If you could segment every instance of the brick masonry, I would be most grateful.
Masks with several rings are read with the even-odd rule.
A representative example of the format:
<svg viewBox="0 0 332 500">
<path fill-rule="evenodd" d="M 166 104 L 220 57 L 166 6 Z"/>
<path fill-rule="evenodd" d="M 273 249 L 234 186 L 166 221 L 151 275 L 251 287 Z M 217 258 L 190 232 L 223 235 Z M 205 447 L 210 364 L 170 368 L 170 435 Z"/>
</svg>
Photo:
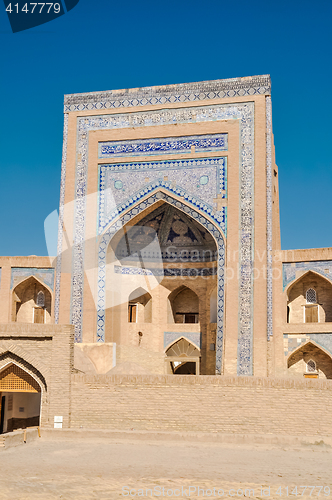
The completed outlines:
<svg viewBox="0 0 332 500">
<path fill-rule="evenodd" d="M 181 376 L 92 376 L 72 375 L 72 388 L 71 427 L 96 428 L 127 430 L 193 431 L 246 434 L 278 434 L 300 436 L 332 436 L 332 382 L 317 380 L 270 379 L 257 377 Z M 317 418 L 317 408 L 319 408 L 319 418 Z"/>
</svg>

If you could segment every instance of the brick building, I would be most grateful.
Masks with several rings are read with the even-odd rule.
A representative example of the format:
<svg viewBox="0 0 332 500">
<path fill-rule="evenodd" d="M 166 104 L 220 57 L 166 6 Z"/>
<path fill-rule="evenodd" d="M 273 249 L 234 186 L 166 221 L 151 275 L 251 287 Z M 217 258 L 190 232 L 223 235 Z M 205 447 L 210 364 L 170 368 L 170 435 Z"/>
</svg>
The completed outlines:
<svg viewBox="0 0 332 500">
<path fill-rule="evenodd" d="M 66 95 L 64 109 L 64 133 L 59 220 L 58 257 L 54 259 L 47 257 L 0 257 L 1 284 L 0 293 L 0 353 L 1 431 L 33 424 L 41 418 L 42 425 L 63 427 L 87 425 L 122 426 L 113 411 L 101 420 L 98 410 L 114 387 L 123 392 L 136 380 L 144 393 L 154 393 L 153 404 L 169 390 L 167 385 L 191 392 L 189 380 L 181 375 L 211 376 L 194 378 L 199 387 L 212 386 L 211 401 L 220 387 L 246 387 L 249 400 L 258 381 L 270 377 L 270 390 L 290 388 L 287 380 L 273 384 L 275 377 L 299 379 L 292 387 L 315 389 L 317 394 L 330 387 L 328 382 L 303 380 L 309 378 L 332 379 L 332 248 L 280 251 L 278 172 L 274 157 L 270 84 L 269 75 L 235 79 L 94 93 Z M 138 400 L 137 409 L 144 427 L 150 427 Z M 89 399 L 89 409 L 83 415 L 79 404 L 84 397 Z M 236 376 L 242 376 L 244 382 L 237 382 Z"/>
</svg>

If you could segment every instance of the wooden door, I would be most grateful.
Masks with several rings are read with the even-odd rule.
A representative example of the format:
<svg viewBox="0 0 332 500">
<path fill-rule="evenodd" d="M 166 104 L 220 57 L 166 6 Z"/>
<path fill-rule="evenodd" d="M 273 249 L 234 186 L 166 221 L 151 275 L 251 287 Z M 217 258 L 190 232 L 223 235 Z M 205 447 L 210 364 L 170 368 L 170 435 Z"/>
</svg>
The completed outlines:
<svg viewBox="0 0 332 500">
<path fill-rule="evenodd" d="M 305 322 L 308 323 L 318 322 L 318 307 L 316 306 L 307 306 L 305 310 Z"/>
<path fill-rule="evenodd" d="M 44 309 L 42 308 L 35 308 L 34 313 L 34 323 L 44 323 Z"/>
</svg>

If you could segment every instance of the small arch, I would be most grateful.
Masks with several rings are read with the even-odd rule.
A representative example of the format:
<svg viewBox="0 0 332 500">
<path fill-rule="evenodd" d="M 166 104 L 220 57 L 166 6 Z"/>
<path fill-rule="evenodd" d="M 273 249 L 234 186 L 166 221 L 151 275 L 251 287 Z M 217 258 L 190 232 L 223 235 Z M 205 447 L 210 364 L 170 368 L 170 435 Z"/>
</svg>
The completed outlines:
<svg viewBox="0 0 332 500">
<path fill-rule="evenodd" d="M 294 281 L 286 290 L 287 298 L 287 305 L 289 308 L 288 323 L 295 323 L 332 322 L 332 285 L 330 281 L 318 273 L 310 270 Z"/>
<path fill-rule="evenodd" d="M 12 293 L 12 320 L 17 322 L 30 323 L 50 323 L 51 319 L 52 294 L 49 290 L 48 287 L 35 277 L 31 275 L 31 276 L 23 280 L 14 287 Z M 43 301 L 43 306 L 39 305 Z"/>
<path fill-rule="evenodd" d="M 171 292 L 168 297 L 169 308 L 168 309 L 168 323 L 199 323 L 199 298 L 197 294 L 190 288 L 186 286 L 182 285 Z"/>
<path fill-rule="evenodd" d="M 0 403 L 1 407 L 0 422 L 0 434 L 12 431 L 19 428 L 24 428 L 39 425 L 40 419 L 41 402 L 42 386 L 35 377 L 12 359 L 0 369 L 0 390 L 1 398 Z"/>
<path fill-rule="evenodd" d="M 188 357 L 196 356 L 200 356 L 200 350 L 194 343 L 190 341 L 185 337 L 181 336 L 170 345 L 166 348 L 165 352 L 167 356 Z"/>
<path fill-rule="evenodd" d="M 311 340 L 299 347 L 289 355 L 287 362 L 288 373 L 294 376 L 302 376 L 306 373 L 308 373 L 307 366 L 309 362 L 315 363 L 316 369 L 320 378 L 332 379 L 332 358 L 330 353 L 313 341 Z"/>
<path fill-rule="evenodd" d="M 187 375 L 199 375 L 200 351 L 194 344 L 184 337 L 180 337 L 167 348 L 166 349 L 166 360 L 168 371 L 168 373 Z"/>
<path fill-rule="evenodd" d="M 141 287 L 140 287 L 130 293 L 128 300 L 128 322 L 133 323 L 152 323 L 152 298 L 151 294 Z"/>
</svg>

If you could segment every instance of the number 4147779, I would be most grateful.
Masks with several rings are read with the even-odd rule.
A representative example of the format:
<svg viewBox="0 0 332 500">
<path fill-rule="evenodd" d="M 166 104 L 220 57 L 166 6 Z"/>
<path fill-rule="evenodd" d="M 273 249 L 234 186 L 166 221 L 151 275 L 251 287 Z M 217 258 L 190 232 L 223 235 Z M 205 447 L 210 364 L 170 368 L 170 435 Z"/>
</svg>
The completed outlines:
<svg viewBox="0 0 332 500">
<path fill-rule="evenodd" d="M 19 13 L 19 11 L 27 13 L 39 13 L 39 14 L 43 12 L 49 14 L 53 9 L 55 14 L 59 13 L 61 9 L 60 3 L 25 3 L 23 7 L 20 10 L 18 2 L 12 6 L 11 2 L 6 6 L 6 11 L 10 13 Z"/>
</svg>

